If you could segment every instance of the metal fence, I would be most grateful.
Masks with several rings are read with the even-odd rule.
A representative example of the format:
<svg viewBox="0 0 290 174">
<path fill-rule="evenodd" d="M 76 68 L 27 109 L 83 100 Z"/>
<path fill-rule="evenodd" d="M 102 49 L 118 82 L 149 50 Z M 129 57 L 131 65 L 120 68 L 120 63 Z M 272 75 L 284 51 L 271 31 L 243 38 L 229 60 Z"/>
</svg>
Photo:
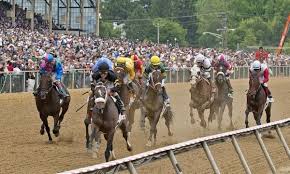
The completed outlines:
<svg viewBox="0 0 290 174">
<path fill-rule="evenodd" d="M 27 74 L 29 72 L 33 72 L 35 75 L 35 83 L 33 87 L 31 87 L 35 89 L 38 85 L 39 79 L 39 73 L 35 71 L 24 71 L 16 74 L 14 73 L 0 74 L 0 93 L 10 93 L 23 92 L 27 91 L 28 86 L 27 79 L 28 81 Z M 89 87 L 90 83 L 90 77 L 89 79 L 90 73 L 86 70 L 81 69 L 68 71 L 64 73 L 62 81 L 68 88 L 72 89 L 85 88 Z M 177 71 L 167 71 L 167 76 L 166 83 L 184 83 L 189 82 L 191 73 L 190 74 L 190 69 L 181 69 Z M 290 77 L 290 66 L 274 66 L 270 68 L 272 73 L 271 76 L 274 77 Z M 243 79 L 248 78 L 249 67 L 235 67 L 233 72 L 230 79 Z"/>
<path fill-rule="evenodd" d="M 182 170 L 175 157 L 175 153 L 176 154 L 192 150 L 198 148 L 203 148 L 206 155 L 210 163 L 213 170 L 215 174 L 220 174 L 220 171 L 212 154 L 210 150 L 208 145 L 225 142 L 225 140 L 230 139 L 245 171 L 245 173 L 250 174 L 251 171 L 237 141 L 237 137 L 248 136 L 251 134 L 254 134 L 261 149 L 272 172 L 272 173 L 276 173 L 276 169 L 269 154 L 265 145 L 261 137 L 261 131 L 271 130 L 275 129 L 289 159 L 290 159 L 290 152 L 289 148 L 281 131 L 280 127 L 285 127 L 290 125 L 290 118 L 270 123 L 258 126 L 251 127 L 215 135 L 199 138 L 188 141 L 181 143 L 168 146 L 132 156 L 125 158 L 105 163 L 95 165 L 74 170 L 67 171 L 60 174 L 75 174 L 84 173 L 88 174 L 109 173 L 117 173 L 118 171 L 127 170 L 132 174 L 137 174 L 137 171 L 135 167 L 140 166 L 159 159 L 169 157 L 174 170 L 178 174 L 182 174 Z"/>
</svg>

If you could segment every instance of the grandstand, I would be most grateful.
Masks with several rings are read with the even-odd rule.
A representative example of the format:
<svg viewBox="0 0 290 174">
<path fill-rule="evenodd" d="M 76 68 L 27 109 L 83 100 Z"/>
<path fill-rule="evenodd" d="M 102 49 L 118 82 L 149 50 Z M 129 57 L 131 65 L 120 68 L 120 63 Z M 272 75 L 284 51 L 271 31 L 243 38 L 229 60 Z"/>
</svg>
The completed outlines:
<svg viewBox="0 0 290 174">
<path fill-rule="evenodd" d="M 38 25 L 47 25 L 51 33 L 53 29 L 54 30 L 69 31 L 81 31 L 89 33 L 95 32 L 99 36 L 99 30 L 98 23 L 99 15 L 95 12 L 99 11 L 98 7 L 100 4 L 100 0 L 3 0 L 0 1 L 1 5 L 1 16 L 12 19 L 12 25 L 16 26 L 18 21 L 19 23 L 20 18 L 24 18 L 23 20 L 29 22 L 25 26 L 26 28 L 28 24 L 31 29 L 36 29 Z"/>
</svg>

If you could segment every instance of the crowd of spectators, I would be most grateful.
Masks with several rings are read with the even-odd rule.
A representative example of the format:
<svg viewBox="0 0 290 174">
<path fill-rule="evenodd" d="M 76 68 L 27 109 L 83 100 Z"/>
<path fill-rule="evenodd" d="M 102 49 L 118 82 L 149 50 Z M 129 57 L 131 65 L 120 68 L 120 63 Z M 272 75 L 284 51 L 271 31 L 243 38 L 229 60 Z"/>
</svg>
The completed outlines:
<svg viewBox="0 0 290 174">
<path fill-rule="evenodd" d="M 83 35 L 81 36 L 70 34 L 51 33 L 47 32 L 47 25 L 40 15 L 36 15 L 35 22 L 35 31 L 30 31 L 30 21 L 25 18 L 26 10 L 16 7 L 16 22 L 15 26 L 12 25 L 11 18 L 6 17 L 5 12 L 11 8 L 10 4 L 4 1 L 0 1 L 0 73 L 5 71 L 18 73 L 24 70 L 37 70 L 39 62 L 45 54 L 53 52 L 61 59 L 65 70 L 84 69 L 89 69 L 100 56 L 105 55 L 113 60 L 117 57 L 123 54 L 137 54 L 146 63 L 152 55 L 159 55 L 165 66 L 169 69 L 177 70 L 181 68 L 188 68 L 192 66 L 196 54 L 201 53 L 208 57 L 214 59 L 221 53 L 225 54 L 228 61 L 234 66 L 248 66 L 255 56 L 254 50 L 253 52 L 227 50 L 217 50 L 219 49 L 205 48 L 180 47 L 174 44 L 158 44 L 150 42 L 132 41 L 124 39 L 109 39 L 99 38 L 89 35 Z M 286 65 L 290 58 L 285 56 L 277 63 L 270 53 L 269 64 L 280 65 Z"/>
</svg>

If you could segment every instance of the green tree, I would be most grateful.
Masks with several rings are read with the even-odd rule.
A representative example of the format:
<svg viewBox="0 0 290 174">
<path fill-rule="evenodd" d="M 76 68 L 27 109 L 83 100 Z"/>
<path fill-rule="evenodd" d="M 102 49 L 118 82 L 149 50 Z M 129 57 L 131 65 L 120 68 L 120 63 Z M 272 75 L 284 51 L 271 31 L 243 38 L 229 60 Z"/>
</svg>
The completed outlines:
<svg viewBox="0 0 290 174">
<path fill-rule="evenodd" d="M 115 29 L 113 28 L 113 24 L 109 22 L 101 22 L 100 25 L 100 36 L 103 37 L 113 37 L 117 38 L 121 36 L 121 30 L 119 29 Z"/>
<path fill-rule="evenodd" d="M 180 45 L 185 45 L 187 44 L 186 37 L 186 33 L 187 33 L 186 29 L 183 28 L 178 22 L 170 20 L 164 19 L 159 19 L 161 20 L 157 21 L 161 23 L 160 32 L 160 42 L 165 43 L 166 43 L 168 39 L 171 43 L 175 42 L 175 37 Z"/>
</svg>

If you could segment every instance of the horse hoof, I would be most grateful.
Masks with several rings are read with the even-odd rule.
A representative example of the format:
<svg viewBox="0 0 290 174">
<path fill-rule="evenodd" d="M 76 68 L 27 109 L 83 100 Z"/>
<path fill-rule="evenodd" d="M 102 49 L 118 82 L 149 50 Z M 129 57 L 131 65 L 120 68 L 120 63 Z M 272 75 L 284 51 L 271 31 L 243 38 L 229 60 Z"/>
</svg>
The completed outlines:
<svg viewBox="0 0 290 174">
<path fill-rule="evenodd" d="M 169 136 L 173 136 L 173 133 L 172 132 L 168 132 L 168 133 Z"/>
<path fill-rule="evenodd" d="M 44 129 L 41 129 L 40 132 L 41 135 L 44 135 L 45 132 Z"/>
<path fill-rule="evenodd" d="M 53 144 L 53 142 L 54 141 L 50 140 L 49 139 L 48 144 Z"/>
<path fill-rule="evenodd" d="M 56 138 L 57 137 L 59 136 L 59 132 L 58 132 L 54 134 Z"/>
<path fill-rule="evenodd" d="M 152 142 L 150 141 L 149 140 L 146 144 L 147 147 L 152 147 Z"/>
<path fill-rule="evenodd" d="M 204 128 L 206 128 L 206 124 L 205 121 L 201 121 L 200 123 L 200 127 L 201 126 Z"/>
<path fill-rule="evenodd" d="M 133 149 L 131 145 L 129 144 L 127 144 L 127 150 L 131 152 Z"/>
</svg>

